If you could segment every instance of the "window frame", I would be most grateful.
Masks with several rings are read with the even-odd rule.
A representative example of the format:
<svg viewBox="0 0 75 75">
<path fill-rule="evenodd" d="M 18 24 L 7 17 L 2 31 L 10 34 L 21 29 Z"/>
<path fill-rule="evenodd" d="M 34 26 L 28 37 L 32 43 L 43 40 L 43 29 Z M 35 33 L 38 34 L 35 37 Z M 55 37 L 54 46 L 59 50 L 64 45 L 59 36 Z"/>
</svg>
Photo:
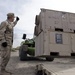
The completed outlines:
<svg viewBox="0 0 75 75">
<path fill-rule="evenodd" d="M 63 44 L 63 41 L 62 34 L 55 33 L 57 34 L 55 34 L 56 44 Z"/>
</svg>

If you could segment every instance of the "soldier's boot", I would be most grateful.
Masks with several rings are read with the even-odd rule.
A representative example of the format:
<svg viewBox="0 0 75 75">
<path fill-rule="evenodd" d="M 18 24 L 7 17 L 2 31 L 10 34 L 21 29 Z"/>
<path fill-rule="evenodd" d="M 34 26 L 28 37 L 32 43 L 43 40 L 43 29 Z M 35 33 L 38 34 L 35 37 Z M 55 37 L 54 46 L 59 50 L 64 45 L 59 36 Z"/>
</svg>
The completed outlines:
<svg viewBox="0 0 75 75">
<path fill-rule="evenodd" d="M 1 75 L 12 75 L 12 73 L 5 70 L 1 70 Z"/>
<path fill-rule="evenodd" d="M 5 70 L 5 72 L 12 74 L 13 74 L 13 73 Z"/>
<path fill-rule="evenodd" d="M 8 73 L 4 71 L 5 72 L 1 72 L 1 75 L 13 75 L 9 73 Z"/>
</svg>

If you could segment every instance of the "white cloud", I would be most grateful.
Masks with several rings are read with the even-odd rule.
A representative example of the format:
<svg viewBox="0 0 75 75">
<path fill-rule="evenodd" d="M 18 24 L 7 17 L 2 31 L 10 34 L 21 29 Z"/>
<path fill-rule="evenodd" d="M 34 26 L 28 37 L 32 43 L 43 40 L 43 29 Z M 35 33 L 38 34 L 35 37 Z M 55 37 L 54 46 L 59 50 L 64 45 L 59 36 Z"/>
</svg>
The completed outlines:
<svg viewBox="0 0 75 75">
<path fill-rule="evenodd" d="M 5 0 L 0 0 L 0 4 L 1 2 L 0 7 L 0 15 L 1 19 L 0 17 L 0 22 L 5 19 L 5 17 L 8 12 L 13 12 L 20 17 L 20 20 L 16 26 L 15 25 L 14 31 L 14 35 L 15 33 L 14 38 L 14 46 L 15 46 L 19 45 L 22 40 L 22 36 L 24 32 L 25 33 L 27 34 L 27 38 L 32 38 L 33 36 L 34 29 L 35 23 L 35 17 L 38 13 L 39 15 L 40 9 L 40 8 L 44 8 L 49 9 L 57 10 L 71 12 L 75 12 L 75 8 L 74 10 L 75 5 L 75 1 L 73 0 L 6 0 L 6 3 L 5 1 L 4 3 Z"/>
</svg>

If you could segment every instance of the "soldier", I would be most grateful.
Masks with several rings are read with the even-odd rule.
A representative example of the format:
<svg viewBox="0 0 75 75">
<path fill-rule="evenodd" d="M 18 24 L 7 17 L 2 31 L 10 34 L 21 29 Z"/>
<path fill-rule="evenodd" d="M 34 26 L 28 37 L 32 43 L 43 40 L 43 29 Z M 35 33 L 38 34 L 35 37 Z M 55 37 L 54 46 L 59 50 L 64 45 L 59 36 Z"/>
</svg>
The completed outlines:
<svg viewBox="0 0 75 75">
<path fill-rule="evenodd" d="M 7 20 L 2 22 L 0 26 L 0 45 L 1 49 L 0 47 L 1 51 L 1 73 L 4 74 L 2 73 L 7 73 L 9 72 L 5 70 L 10 58 L 11 50 L 13 42 L 12 39 L 13 41 L 13 28 L 17 23 L 19 21 L 19 17 L 16 17 L 16 19 L 14 22 L 15 15 L 14 17 L 14 13 L 8 13 L 7 16 Z"/>
</svg>

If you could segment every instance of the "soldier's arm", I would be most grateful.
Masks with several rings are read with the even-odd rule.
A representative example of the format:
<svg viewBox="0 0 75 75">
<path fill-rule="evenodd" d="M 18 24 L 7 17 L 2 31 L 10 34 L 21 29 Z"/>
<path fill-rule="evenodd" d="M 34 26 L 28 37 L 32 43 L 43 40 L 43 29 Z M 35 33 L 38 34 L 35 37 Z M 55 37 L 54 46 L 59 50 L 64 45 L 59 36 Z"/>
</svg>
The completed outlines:
<svg viewBox="0 0 75 75">
<path fill-rule="evenodd" d="M 4 33 L 6 30 L 6 25 L 7 27 L 6 22 L 2 22 L 0 26 L 0 32 Z"/>
<path fill-rule="evenodd" d="M 14 21 L 13 24 L 14 25 L 13 28 L 17 23 L 17 21 Z"/>
<path fill-rule="evenodd" d="M 2 22 L 0 26 L 0 39 L 4 39 L 5 37 L 4 36 L 6 29 L 6 22 Z"/>
<path fill-rule="evenodd" d="M 18 18 L 17 16 L 15 22 L 13 22 L 14 26 L 13 27 L 16 25 L 19 20 L 19 16 Z"/>
</svg>

